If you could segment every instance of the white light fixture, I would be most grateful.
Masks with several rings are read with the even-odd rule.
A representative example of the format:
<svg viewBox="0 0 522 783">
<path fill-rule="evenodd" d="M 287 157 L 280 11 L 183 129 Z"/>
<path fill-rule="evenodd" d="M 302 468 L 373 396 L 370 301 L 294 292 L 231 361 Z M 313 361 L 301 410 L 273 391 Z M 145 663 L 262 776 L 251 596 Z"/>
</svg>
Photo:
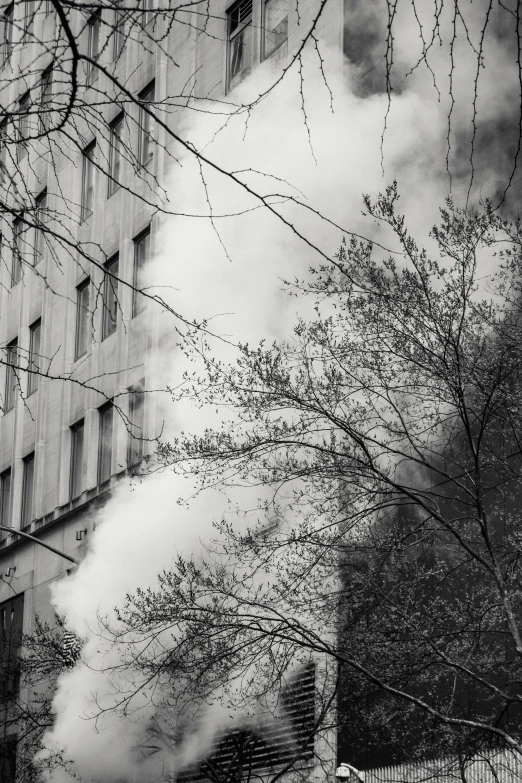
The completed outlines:
<svg viewBox="0 0 522 783">
<path fill-rule="evenodd" d="M 351 765 L 346 763 L 342 763 L 337 768 L 335 774 L 336 779 L 342 783 L 364 783 L 364 774 Z"/>
</svg>

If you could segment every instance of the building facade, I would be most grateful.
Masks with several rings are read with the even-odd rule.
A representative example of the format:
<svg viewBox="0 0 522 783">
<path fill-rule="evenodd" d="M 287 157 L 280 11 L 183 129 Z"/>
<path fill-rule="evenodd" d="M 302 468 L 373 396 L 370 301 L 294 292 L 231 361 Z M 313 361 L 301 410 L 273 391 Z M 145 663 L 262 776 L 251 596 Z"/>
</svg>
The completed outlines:
<svg viewBox="0 0 522 783">
<path fill-rule="evenodd" d="M 177 142 L 166 130 L 182 124 L 185 95 L 233 101 L 235 87 L 260 67 L 278 74 L 292 59 L 321 4 L 315 0 L 294 4 L 286 0 L 241 0 L 230 5 L 221 0 L 174 15 L 160 13 L 152 2 L 144 2 L 134 14 L 119 10 L 116 2 L 79 14 L 51 2 L 15 2 L 3 7 L 0 88 L 0 179 L 2 210 L 0 283 L 0 343 L 3 361 L 0 371 L 0 611 L 2 656 L 16 654 L 18 633 L 34 630 L 35 618 L 53 619 L 48 592 L 53 581 L 65 578 L 74 564 L 59 552 L 79 562 L 85 553 L 92 530 L 92 510 L 105 503 L 115 485 L 139 470 L 144 451 L 152 449 L 158 426 L 154 396 L 144 394 L 155 372 L 151 363 L 159 338 L 155 303 L 140 293 L 142 274 L 155 249 L 155 238 L 162 221 L 162 189 Z M 342 0 L 327 0 L 316 33 L 341 52 L 343 33 Z M 5 711 L 0 742 L 3 756 L 1 780 L 9 783 L 16 778 L 16 737 Z M 16 534 L 19 530 L 56 549 L 56 553 Z M 86 59 L 75 59 L 75 45 Z M 73 116 L 65 120 L 69 105 Z"/>
</svg>

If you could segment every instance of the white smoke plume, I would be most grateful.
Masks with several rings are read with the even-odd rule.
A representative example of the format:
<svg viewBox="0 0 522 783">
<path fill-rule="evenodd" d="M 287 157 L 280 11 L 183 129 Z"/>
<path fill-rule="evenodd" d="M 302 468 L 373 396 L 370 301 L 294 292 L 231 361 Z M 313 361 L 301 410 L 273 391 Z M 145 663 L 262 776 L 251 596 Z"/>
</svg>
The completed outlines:
<svg viewBox="0 0 522 783">
<path fill-rule="evenodd" d="M 426 95 L 424 80 L 412 78 L 412 88 L 394 97 L 393 108 L 385 138 L 384 173 L 380 153 L 387 98 L 383 94 L 361 99 L 348 91 L 349 77 L 327 62 L 328 85 L 333 94 L 333 109 L 315 57 L 305 59 L 305 124 L 298 75 L 291 71 L 274 92 L 254 110 L 245 130 L 244 118 L 236 118 L 214 136 L 221 119 L 203 115 L 182 133 L 194 143 L 208 142 L 205 152 L 223 168 L 243 172 L 244 181 L 263 192 L 294 195 L 337 224 L 367 236 L 381 237 L 380 229 L 361 216 L 362 192 L 375 194 L 397 177 L 405 210 L 424 237 L 449 187 L 445 170 L 446 108 Z M 106 669 L 118 663 L 119 650 L 105 640 L 98 617 L 111 616 L 113 609 L 138 587 L 155 586 L 157 573 L 169 567 L 178 553 L 191 555 L 212 535 L 212 522 L 228 510 L 227 497 L 216 491 L 199 496 L 186 507 L 176 501 L 193 493 L 193 485 L 167 471 L 130 486 L 122 485 L 96 517 L 96 527 L 87 556 L 73 575 L 53 589 L 55 611 L 68 617 L 69 627 L 85 640 L 81 663 L 60 678 L 54 704 L 56 723 L 46 740 L 49 749 L 59 748 L 83 783 L 94 781 L 152 781 L 165 771 L 157 766 L 177 762 L 159 753 L 138 764 L 135 748 L 145 740 L 145 728 L 155 712 L 155 692 L 147 687 L 140 691 L 127 715 L 110 710 L 133 683 L 128 672 L 109 676 Z M 206 188 L 202 185 L 198 163 L 186 153 L 171 171 L 168 196 L 181 214 L 206 214 L 211 203 L 215 219 L 176 216 L 163 222 L 148 284 L 187 318 L 209 318 L 209 328 L 226 337 L 231 343 L 213 343 L 220 358 L 232 358 L 234 343 L 279 338 L 290 333 L 296 310 L 306 306 L 284 295 L 281 280 L 306 275 L 309 266 L 318 261 L 318 252 L 235 184 L 204 165 Z M 275 208 L 326 256 L 335 254 L 344 232 L 294 203 L 279 203 Z M 168 436 L 182 429 L 192 431 L 219 420 L 220 412 L 193 410 L 188 405 L 174 409 L 165 401 L 160 404 Z M 177 385 L 186 365 L 174 339 L 163 341 L 155 383 Z M 218 722 L 213 713 L 192 740 L 190 754 L 205 752 Z M 259 94 L 268 76 L 262 72 L 249 78 L 242 89 L 249 96 Z M 54 783 L 70 779 L 65 772 L 54 773 Z M 161 328 L 167 329 L 171 314 L 162 315 Z M 273 174 L 278 180 L 257 173 Z"/>
</svg>

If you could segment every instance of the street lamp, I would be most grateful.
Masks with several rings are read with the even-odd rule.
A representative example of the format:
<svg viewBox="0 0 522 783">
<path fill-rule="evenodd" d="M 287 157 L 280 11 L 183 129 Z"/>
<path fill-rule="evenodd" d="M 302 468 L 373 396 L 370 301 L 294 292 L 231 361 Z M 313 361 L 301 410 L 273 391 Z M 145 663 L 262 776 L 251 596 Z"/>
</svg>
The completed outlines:
<svg viewBox="0 0 522 783">
<path fill-rule="evenodd" d="M 339 783 L 364 783 L 364 774 L 348 763 L 342 763 L 336 768 L 335 776 Z"/>
</svg>

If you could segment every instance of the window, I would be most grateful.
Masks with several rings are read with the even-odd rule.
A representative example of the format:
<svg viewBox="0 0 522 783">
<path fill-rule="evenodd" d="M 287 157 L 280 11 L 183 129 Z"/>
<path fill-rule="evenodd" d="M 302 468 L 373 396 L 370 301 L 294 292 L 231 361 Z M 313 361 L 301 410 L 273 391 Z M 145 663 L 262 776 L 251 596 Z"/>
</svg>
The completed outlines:
<svg viewBox="0 0 522 783">
<path fill-rule="evenodd" d="M 4 64 L 10 59 L 13 47 L 13 29 L 14 7 L 14 3 L 11 3 L 6 9 L 3 15 L 3 54 L 2 59 Z"/>
<path fill-rule="evenodd" d="M 28 527 L 31 523 L 34 517 L 34 482 L 35 456 L 34 452 L 23 459 L 23 477 L 22 500 L 22 529 Z"/>
<path fill-rule="evenodd" d="M 24 22 L 24 38 L 30 38 L 33 30 L 34 17 L 35 13 L 35 0 L 25 0 L 24 15 L 25 15 Z"/>
<path fill-rule="evenodd" d="M 47 211 L 47 192 L 44 191 L 37 197 L 36 201 L 34 217 L 35 227 L 34 231 L 33 256 L 33 265 L 37 265 L 43 258 L 46 242 L 44 232 L 39 227 L 46 223 Z"/>
<path fill-rule="evenodd" d="M 109 197 L 120 188 L 121 152 L 121 141 L 124 123 L 124 118 L 122 114 L 110 124 L 109 170 L 108 197 Z"/>
<path fill-rule="evenodd" d="M 133 281 L 133 290 L 132 317 L 134 317 L 145 309 L 146 303 L 144 297 L 139 293 L 143 287 L 143 274 L 146 263 L 149 259 L 150 253 L 150 228 L 148 228 L 134 240 L 134 258 Z"/>
<path fill-rule="evenodd" d="M 14 407 L 15 398 L 18 385 L 18 379 L 16 367 L 18 356 L 18 345 L 17 340 L 13 340 L 6 348 L 6 380 L 4 400 L 4 408 L 6 413 Z"/>
<path fill-rule="evenodd" d="M 7 126 L 7 122 L 5 119 L 0 125 L 0 186 L 5 186 L 7 179 L 7 147 L 6 142 Z"/>
<path fill-rule="evenodd" d="M 150 114 L 145 110 L 145 106 L 149 107 L 154 103 L 155 95 L 155 88 L 154 81 L 138 95 L 139 100 L 142 104 L 139 109 L 139 117 L 138 160 L 142 166 L 146 166 L 153 158 L 153 144 L 154 122 Z"/>
<path fill-rule="evenodd" d="M 94 163 L 95 141 L 86 148 L 82 154 L 82 182 L 81 205 L 81 221 L 84 222 L 92 215 L 94 200 Z"/>
<path fill-rule="evenodd" d="M 89 308 L 90 280 L 86 279 L 81 285 L 77 287 L 76 325 L 75 356 L 75 360 L 87 353 L 89 333 L 89 319 L 90 315 Z"/>
<path fill-rule="evenodd" d="M 115 332 L 117 324 L 117 318 L 119 302 L 118 301 L 118 280 L 117 280 L 119 265 L 119 258 L 116 254 L 105 266 L 105 277 L 103 287 L 103 311 L 102 334 L 102 340 Z"/>
<path fill-rule="evenodd" d="M 24 595 L 20 594 L 1 604 L 0 609 L 0 662 L 5 674 L 7 667 L 8 675 L 6 686 L 6 690 L 16 695 L 19 691 L 20 679 L 18 666 L 14 665 L 21 646 L 21 638 L 23 630 L 23 619 Z M 5 754 L 2 763 L 0 780 L 4 783 L 14 783 L 15 779 L 16 745 L 16 738 L 4 736 L 1 749 Z M 6 766 L 8 767 L 6 776 Z"/>
<path fill-rule="evenodd" d="M 53 5 L 52 0 L 44 0 L 44 12 L 47 17 L 51 13 L 53 9 Z"/>
<path fill-rule="evenodd" d="M 0 474 L 0 523 L 2 526 L 11 527 L 11 470 L 9 469 Z M 0 538 L 5 537 L 6 533 L 5 531 L 0 531 Z"/>
<path fill-rule="evenodd" d="M 129 414 L 129 435 L 127 461 L 129 465 L 135 465 L 140 462 L 143 456 L 144 402 L 144 391 L 143 393 L 144 380 L 138 386 L 129 388 L 130 395 Z"/>
<path fill-rule="evenodd" d="M 71 463 L 70 486 L 70 496 L 73 500 L 83 492 L 83 468 L 84 446 L 84 421 L 82 420 L 71 427 L 72 444 L 71 442 Z"/>
<path fill-rule="evenodd" d="M 12 258 L 11 273 L 11 287 L 15 286 L 20 281 L 22 274 L 23 252 L 23 247 L 22 247 L 24 240 L 22 235 L 24 230 L 23 222 L 21 218 L 14 220 L 13 227 Z"/>
<path fill-rule="evenodd" d="M 53 83 L 53 74 L 52 67 L 48 67 L 43 71 L 40 84 L 40 131 L 43 135 L 51 126 L 51 117 L 50 106 L 52 101 Z"/>
<path fill-rule="evenodd" d="M 98 464 L 98 484 L 102 484 L 110 478 L 112 470 L 112 444 L 113 422 L 113 404 L 110 402 L 99 409 L 100 422 L 99 431 Z"/>
<path fill-rule="evenodd" d="M 18 160 L 22 160 L 27 155 L 27 143 L 30 133 L 30 92 L 27 92 L 20 98 L 18 110 L 19 110 L 18 123 Z"/>
<path fill-rule="evenodd" d="M 250 72 L 252 57 L 252 0 L 241 0 L 235 3 L 227 13 L 228 19 L 228 85 L 229 89 L 236 85 L 240 80 Z"/>
<path fill-rule="evenodd" d="M 124 47 L 125 43 L 124 23 L 125 21 L 125 12 L 117 9 L 115 11 L 113 34 L 113 59 L 116 61 L 119 57 Z M 118 4 L 119 0 L 115 0 L 115 4 Z"/>
<path fill-rule="evenodd" d="M 99 55 L 100 32 L 101 22 L 101 12 L 96 12 L 89 20 L 87 25 L 88 29 L 88 56 L 91 62 L 87 62 L 87 68 L 86 77 L 88 82 L 92 81 L 93 79 L 95 68 L 94 64 Z"/>
<path fill-rule="evenodd" d="M 41 320 L 37 320 L 30 328 L 29 361 L 29 367 L 28 380 L 27 395 L 29 396 L 38 390 L 40 376 L 36 373 L 40 370 L 41 357 L 40 353 L 41 341 Z"/>
<path fill-rule="evenodd" d="M 266 58 L 275 51 L 287 40 L 288 34 L 288 0 L 265 0 L 263 10 L 263 57 Z"/>
</svg>

